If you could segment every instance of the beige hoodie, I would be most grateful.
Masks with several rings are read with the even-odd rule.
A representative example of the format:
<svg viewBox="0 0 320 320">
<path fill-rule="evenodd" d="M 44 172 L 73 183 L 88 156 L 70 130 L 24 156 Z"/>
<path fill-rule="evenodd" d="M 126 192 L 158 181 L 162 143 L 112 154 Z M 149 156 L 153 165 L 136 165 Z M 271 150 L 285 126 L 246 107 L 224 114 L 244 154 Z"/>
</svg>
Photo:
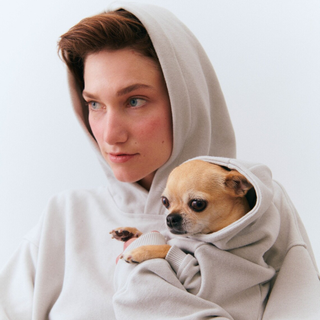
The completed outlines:
<svg viewBox="0 0 320 320">
<path fill-rule="evenodd" d="M 101 156 L 95 141 L 88 131 L 85 108 L 79 90 L 69 75 L 72 102 L 77 116 L 104 169 L 107 178 L 106 185 L 96 189 L 67 191 L 54 196 L 45 208 L 39 224 L 29 233 L 10 261 L 0 273 L 0 319 L 21 320 L 124 319 L 207 319 L 216 315 L 230 319 L 231 309 L 240 306 L 235 297 L 230 309 L 200 295 L 187 292 L 179 277 L 180 262 L 176 264 L 177 270 L 173 271 L 167 261 L 163 260 L 144 263 L 137 267 L 127 265 L 116 270 L 115 259 L 122 249 L 122 244 L 110 238 L 109 231 L 118 226 L 134 226 L 146 233 L 151 230 L 165 230 L 164 217 L 165 211 L 159 199 L 168 175 L 176 165 L 196 156 L 235 157 L 235 139 L 227 108 L 212 66 L 201 46 L 188 29 L 169 12 L 161 8 L 135 3 L 113 3 L 109 9 L 124 8 L 136 15 L 142 22 L 148 31 L 158 55 L 169 93 L 173 118 L 174 144 L 171 158 L 156 174 L 149 193 L 136 183 L 123 183 L 116 180 L 112 172 Z M 297 216 L 287 197 L 277 188 L 275 194 L 269 192 L 269 199 L 276 199 L 280 212 L 283 205 L 285 215 L 292 217 L 288 220 L 294 231 L 281 227 L 273 245 L 263 257 L 268 259 L 271 275 L 279 272 L 269 300 L 265 319 L 287 319 L 276 316 L 290 314 L 288 310 L 296 311 L 300 301 L 304 314 L 318 312 L 316 302 L 319 296 L 317 275 L 308 241 Z M 297 249 L 302 252 L 283 258 L 290 238 L 298 239 Z M 247 219 L 257 219 L 259 214 L 254 213 L 243 220 L 243 225 L 232 226 L 233 237 L 245 227 Z M 254 181 L 255 167 L 246 168 L 240 163 L 229 161 L 240 168 Z M 256 189 L 257 205 L 261 198 L 258 185 Z M 223 242 L 229 229 L 220 234 Z M 202 278 L 196 284 L 205 283 Z M 299 280 L 288 283 L 288 279 Z M 262 212 L 256 205 L 256 212 Z M 212 240 L 217 248 L 219 243 Z M 228 252 L 221 247 L 220 252 Z M 122 278 L 116 277 L 120 271 Z M 186 268 L 186 274 L 191 275 Z M 228 164 L 229 160 L 222 160 Z M 282 269 L 285 262 L 286 268 Z"/>
</svg>

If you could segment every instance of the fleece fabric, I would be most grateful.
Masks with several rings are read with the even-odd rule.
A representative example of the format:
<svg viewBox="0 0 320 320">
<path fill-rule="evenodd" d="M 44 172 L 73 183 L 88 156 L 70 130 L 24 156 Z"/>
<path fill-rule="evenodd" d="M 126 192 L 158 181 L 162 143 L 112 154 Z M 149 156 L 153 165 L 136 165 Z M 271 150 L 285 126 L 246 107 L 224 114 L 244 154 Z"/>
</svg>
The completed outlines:
<svg viewBox="0 0 320 320">
<path fill-rule="evenodd" d="M 302 224 L 294 207 L 281 185 L 272 180 L 271 171 L 265 165 L 224 158 L 210 157 L 197 157 L 203 160 L 236 170 L 243 174 L 253 186 L 247 196 L 252 209 L 243 217 L 227 227 L 211 234 L 200 234 L 189 236 L 176 236 L 167 231 L 163 234 L 152 232 L 143 235 L 127 247 L 126 251 L 145 245 L 152 245 L 168 243 L 172 246 L 166 257 L 166 261 L 160 259 L 147 261 L 132 267 L 120 259 L 116 267 L 114 305 L 117 318 L 126 317 L 130 312 L 133 318 L 148 319 L 160 319 L 229 319 L 246 320 L 269 319 L 318 319 L 320 314 L 320 291 L 318 273 L 314 258 Z M 199 299 L 190 299 L 190 293 Z M 134 308 L 135 303 L 139 303 L 139 308 Z M 150 287 L 151 282 L 158 287 Z M 179 306 L 173 311 L 173 305 Z"/>
<path fill-rule="evenodd" d="M 86 106 L 74 79 L 69 75 L 70 92 L 75 113 L 106 174 L 106 185 L 96 189 L 67 191 L 53 197 L 45 209 L 37 226 L 28 234 L 0 274 L 0 319 L 4 320 L 141 319 L 206 319 L 216 317 L 223 319 L 238 319 L 237 309 L 242 310 L 241 302 L 248 306 L 250 299 L 259 287 L 261 291 L 260 305 L 247 307 L 248 319 L 262 315 L 264 320 L 301 318 L 312 319 L 319 314 L 319 282 L 310 246 L 301 222 L 285 192 L 275 182 L 270 182 L 270 173 L 228 158 L 236 157 L 234 133 L 221 89 L 211 63 L 196 38 L 177 18 L 165 9 L 139 3 L 116 3 L 111 4 L 108 10 L 126 9 L 138 17 L 145 26 L 155 47 L 168 89 L 172 111 L 174 143 L 171 158 L 157 171 L 149 193 L 136 183 L 124 183 L 116 180 L 111 170 L 102 157 L 88 127 Z M 173 258 L 152 260 L 137 266 L 119 263 L 116 269 L 115 259 L 122 250 L 122 243 L 111 239 L 109 231 L 120 226 L 133 226 L 147 234 L 152 230 L 165 231 L 165 208 L 161 205 L 160 197 L 170 171 L 176 166 L 189 159 L 199 156 L 210 156 L 211 161 L 236 167 L 255 184 L 256 201 L 251 215 L 207 239 L 179 239 L 171 253 Z M 270 218 L 274 225 L 273 229 L 266 232 L 267 241 L 255 240 L 250 231 L 252 226 L 262 222 L 262 212 L 269 212 L 261 203 L 277 208 Z M 199 274 L 192 268 L 207 268 L 206 251 L 201 249 L 203 243 L 214 250 L 217 255 L 215 266 L 209 265 L 218 284 L 214 287 L 208 271 Z M 185 241 L 194 243 L 193 255 L 185 259 L 184 249 Z M 229 272 L 223 273 L 223 268 L 228 269 L 239 262 L 239 273 L 227 279 Z M 241 269 L 248 266 L 247 259 L 251 264 L 247 274 Z M 227 285 L 231 285 L 234 292 L 227 294 Z M 258 180 L 269 182 L 262 188 Z M 260 242 L 265 243 L 264 254 Z M 264 277 L 266 284 L 259 284 Z M 216 290 L 211 293 L 210 284 Z M 252 291 L 249 287 L 248 280 L 252 285 Z M 225 278 L 226 285 L 221 285 Z"/>
</svg>

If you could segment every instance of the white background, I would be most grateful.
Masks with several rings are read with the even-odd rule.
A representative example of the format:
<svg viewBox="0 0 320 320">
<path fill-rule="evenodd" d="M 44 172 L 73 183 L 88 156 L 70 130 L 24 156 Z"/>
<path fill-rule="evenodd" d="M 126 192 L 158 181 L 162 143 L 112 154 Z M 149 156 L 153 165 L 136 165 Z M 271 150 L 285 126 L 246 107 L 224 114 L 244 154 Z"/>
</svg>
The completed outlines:
<svg viewBox="0 0 320 320">
<path fill-rule="evenodd" d="M 175 0 L 144 0 L 165 7 L 175 13 L 196 35 L 205 48 L 215 68 L 226 99 L 237 136 L 238 158 L 265 163 L 270 167 L 276 180 L 283 184 L 293 201 L 301 216 L 311 240 L 318 264 L 320 266 L 320 197 L 319 193 L 320 173 L 320 124 L 320 0 L 270 0 L 266 1 L 248 0 L 199 0 L 195 1 Z M 103 173 L 73 115 L 66 84 L 65 67 L 58 57 L 56 45 L 59 36 L 84 17 L 102 12 L 110 2 L 99 0 L 14 0 L 0 3 L 0 87 L 1 91 L 0 132 L 0 269 L 19 245 L 23 237 L 36 223 L 49 198 L 54 194 L 66 189 L 98 186 L 105 182 Z"/>
</svg>

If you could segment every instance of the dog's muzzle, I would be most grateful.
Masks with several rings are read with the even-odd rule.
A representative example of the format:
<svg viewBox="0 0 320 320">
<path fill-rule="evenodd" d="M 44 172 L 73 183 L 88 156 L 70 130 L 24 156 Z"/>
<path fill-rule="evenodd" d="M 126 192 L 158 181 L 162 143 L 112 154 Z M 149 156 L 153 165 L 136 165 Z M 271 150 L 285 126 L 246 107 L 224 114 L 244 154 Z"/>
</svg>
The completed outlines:
<svg viewBox="0 0 320 320">
<path fill-rule="evenodd" d="M 185 234 L 186 232 L 183 227 L 183 218 L 180 214 L 176 213 L 172 213 L 168 215 L 166 219 L 168 228 L 171 230 L 169 231 L 175 234 Z"/>
</svg>

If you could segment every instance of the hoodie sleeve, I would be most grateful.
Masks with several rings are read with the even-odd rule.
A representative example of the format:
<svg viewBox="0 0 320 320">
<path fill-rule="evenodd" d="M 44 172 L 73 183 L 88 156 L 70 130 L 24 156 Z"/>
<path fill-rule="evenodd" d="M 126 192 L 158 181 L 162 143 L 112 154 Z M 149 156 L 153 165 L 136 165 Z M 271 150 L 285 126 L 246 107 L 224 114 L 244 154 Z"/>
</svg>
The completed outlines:
<svg viewBox="0 0 320 320">
<path fill-rule="evenodd" d="M 167 319 L 173 320 L 182 318 L 186 320 L 201 319 L 210 319 L 233 320 L 230 314 L 218 305 L 188 292 L 184 285 L 177 276 L 167 260 L 161 259 L 153 259 L 137 265 L 132 265 L 120 260 L 116 267 L 115 278 L 115 294 L 113 298 L 113 304 L 115 313 L 117 319 L 131 318 L 144 320 Z M 161 235 L 156 233 L 152 235 L 147 234 L 132 243 L 126 250 L 130 250 L 141 245 L 154 244 L 162 244 L 163 240 Z M 197 276 L 199 269 L 196 263 L 188 258 L 190 256 L 183 253 L 180 249 L 175 248 L 179 250 L 178 254 L 172 253 L 182 261 L 177 264 L 178 269 L 186 263 L 194 272 L 195 283 L 201 279 Z M 197 287 L 191 280 L 187 286 L 188 288 Z"/>
<path fill-rule="evenodd" d="M 301 246 L 294 246 L 287 253 L 281 268 L 278 274 L 266 306 L 263 320 L 287 320 L 301 319 L 316 320 L 320 319 L 320 285 L 319 280 L 315 271 L 313 263 L 307 250 Z"/>
<path fill-rule="evenodd" d="M 35 269 L 35 263 L 38 252 L 38 247 L 26 240 L 20 245 L 20 247 L 11 258 L 11 259 L 0 273 L 0 319 L 7 320 L 11 319 L 20 320 L 32 319 L 32 311 L 34 287 Z"/>
<path fill-rule="evenodd" d="M 201 286 L 201 276 L 199 263 L 195 257 L 189 254 L 184 253 L 182 250 L 175 246 L 172 246 L 167 255 L 166 259 L 169 263 L 176 274 L 179 280 L 183 285 L 186 290 L 191 293 L 196 295 L 199 291 Z"/>
<path fill-rule="evenodd" d="M 314 257 L 308 237 L 302 222 L 294 206 L 286 192 L 280 184 L 275 183 L 275 187 L 277 198 L 275 202 L 281 213 L 281 227 L 278 239 L 268 255 L 267 260 L 278 271 L 264 312 L 263 320 L 287 320 L 301 319 L 316 320 L 320 319 L 320 284 L 318 271 Z"/>
<path fill-rule="evenodd" d="M 186 291 L 167 261 L 160 259 L 153 259 L 155 260 L 146 261 L 136 266 L 129 265 L 119 261 L 118 266 L 122 267 L 121 274 L 125 281 L 122 281 L 122 286 L 118 287 L 113 298 L 113 304 L 115 313 L 117 319 L 134 319 L 149 320 L 168 319 L 172 320 L 179 319 L 192 320 L 197 319 L 202 320 L 214 318 L 214 319 L 229 320 L 233 319 L 226 311 L 216 304 L 196 296 Z"/>
</svg>

